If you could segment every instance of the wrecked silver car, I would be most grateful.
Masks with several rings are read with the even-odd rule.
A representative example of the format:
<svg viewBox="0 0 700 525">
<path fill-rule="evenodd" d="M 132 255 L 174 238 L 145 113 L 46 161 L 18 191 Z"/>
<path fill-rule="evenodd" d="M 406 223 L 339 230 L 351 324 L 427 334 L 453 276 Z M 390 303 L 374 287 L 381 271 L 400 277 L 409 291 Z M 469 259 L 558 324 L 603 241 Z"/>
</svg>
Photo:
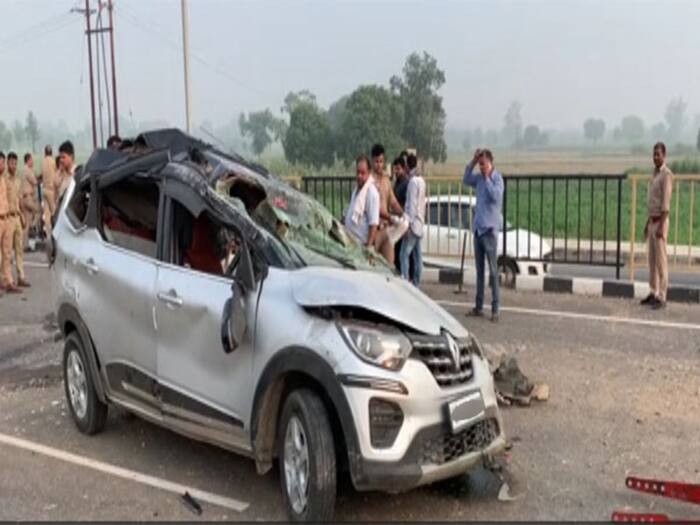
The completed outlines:
<svg viewBox="0 0 700 525">
<path fill-rule="evenodd" d="M 337 475 L 348 473 L 355 489 L 397 492 L 458 475 L 504 449 L 506 441 L 489 368 L 478 341 L 444 309 L 414 287 L 392 274 L 385 261 L 355 242 L 325 208 L 259 167 L 227 154 L 173 129 L 142 134 L 119 151 L 97 150 L 78 172 L 60 207 L 53 235 L 53 270 L 59 324 L 65 338 L 63 364 L 66 395 L 75 424 L 88 435 L 104 428 L 109 404 L 117 405 L 180 433 L 252 457 L 263 474 L 278 461 L 285 503 L 291 519 L 319 521 L 332 518 L 335 503 Z"/>
</svg>

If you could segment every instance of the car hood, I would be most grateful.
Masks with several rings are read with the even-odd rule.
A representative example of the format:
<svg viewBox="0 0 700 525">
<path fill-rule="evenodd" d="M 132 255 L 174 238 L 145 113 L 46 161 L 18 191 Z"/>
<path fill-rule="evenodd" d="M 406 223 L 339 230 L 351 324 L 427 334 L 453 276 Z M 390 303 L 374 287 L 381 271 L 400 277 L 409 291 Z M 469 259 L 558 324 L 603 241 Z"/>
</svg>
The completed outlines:
<svg viewBox="0 0 700 525">
<path fill-rule="evenodd" d="M 445 329 L 456 337 L 467 337 L 469 332 L 444 309 L 415 287 L 400 278 L 366 271 L 315 267 L 310 267 L 290 272 L 294 300 L 300 305 L 306 307 L 320 307 L 347 306 L 363 308 L 423 333 L 438 335 Z"/>
</svg>

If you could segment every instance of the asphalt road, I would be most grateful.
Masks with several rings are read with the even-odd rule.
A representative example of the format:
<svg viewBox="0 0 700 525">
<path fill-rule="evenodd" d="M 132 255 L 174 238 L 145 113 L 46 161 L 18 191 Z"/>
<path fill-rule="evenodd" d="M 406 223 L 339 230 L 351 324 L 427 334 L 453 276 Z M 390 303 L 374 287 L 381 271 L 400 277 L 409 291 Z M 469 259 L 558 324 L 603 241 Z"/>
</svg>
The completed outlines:
<svg viewBox="0 0 700 525">
<path fill-rule="evenodd" d="M 697 430 L 700 426 L 700 307 L 672 304 L 663 312 L 651 312 L 630 301 L 504 291 L 500 324 L 463 316 L 473 298 L 472 288 L 457 296 L 451 287 L 432 285 L 425 289 L 486 343 L 516 355 L 523 370 L 533 379 L 551 384 L 551 400 L 525 408 L 503 408 L 506 430 L 513 445 L 507 465 L 517 501 L 503 502 L 497 499 L 499 483 L 492 474 L 480 469 L 454 481 L 418 489 L 405 494 L 357 493 L 345 482 L 340 488 L 336 517 L 341 520 L 607 520 L 614 509 L 663 512 L 677 518 L 698 516 L 691 506 L 629 492 L 623 482 L 628 474 L 697 482 L 700 477 L 700 456 L 697 452 Z M 61 341 L 54 341 L 52 329 L 45 321 L 52 308 L 48 291 L 49 275 L 45 268 L 29 268 L 28 275 L 34 285 L 24 297 L 0 296 L 0 520 L 259 520 L 284 520 L 277 471 L 259 477 L 251 460 L 195 442 L 117 410 L 112 410 L 105 431 L 91 438 L 78 433 L 68 414 L 60 374 Z M 3 442 L 2 436 L 14 437 L 86 458 L 247 503 L 243 512 L 202 501 L 201 518 L 192 513 L 177 494 Z"/>
</svg>

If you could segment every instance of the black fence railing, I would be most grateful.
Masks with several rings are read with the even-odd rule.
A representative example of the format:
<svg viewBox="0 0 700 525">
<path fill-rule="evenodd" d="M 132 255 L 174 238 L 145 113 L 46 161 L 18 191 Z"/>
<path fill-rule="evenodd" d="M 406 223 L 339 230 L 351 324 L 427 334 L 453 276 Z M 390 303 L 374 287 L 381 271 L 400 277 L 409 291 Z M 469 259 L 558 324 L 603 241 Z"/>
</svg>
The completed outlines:
<svg viewBox="0 0 700 525">
<path fill-rule="evenodd" d="M 615 267 L 618 280 L 622 266 L 621 245 L 623 214 L 629 210 L 623 208 L 625 175 L 582 174 L 578 175 L 509 175 L 504 177 L 505 189 L 503 202 L 504 230 L 501 234 L 502 264 L 509 259 L 542 263 L 579 264 Z M 424 243 L 431 254 L 463 258 L 472 254 L 471 227 L 475 203 L 473 193 L 463 187 L 461 177 L 427 177 L 428 208 L 426 212 L 427 242 Z M 354 176 L 338 177 L 302 177 L 301 189 L 328 208 L 339 219 L 348 205 L 355 182 Z"/>
<path fill-rule="evenodd" d="M 623 185 L 626 175 L 525 175 L 504 177 L 505 189 L 503 203 L 503 216 L 509 227 L 502 239 L 502 248 L 504 253 L 515 251 L 518 261 L 545 261 L 550 263 L 591 265 L 615 267 L 618 280 L 622 266 L 621 249 L 623 202 Z M 532 242 L 533 232 L 538 232 L 536 242 Z M 510 235 L 511 231 L 515 231 L 515 240 Z M 551 245 L 545 247 L 551 239 Z"/>
</svg>

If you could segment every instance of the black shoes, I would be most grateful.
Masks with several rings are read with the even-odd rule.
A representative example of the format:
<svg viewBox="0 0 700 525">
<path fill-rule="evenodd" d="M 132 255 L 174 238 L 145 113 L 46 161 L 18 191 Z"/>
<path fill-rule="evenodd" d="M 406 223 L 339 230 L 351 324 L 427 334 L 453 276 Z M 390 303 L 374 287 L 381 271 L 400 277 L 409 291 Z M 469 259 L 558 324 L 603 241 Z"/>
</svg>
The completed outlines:
<svg viewBox="0 0 700 525">
<path fill-rule="evenodd" d="M 657 298 L 654 298 L 653 302 L 651 304 L 651 308 L 654 310 L 658 310 L 662 309 L 666 307 L 666 302 L 661 300 Z"/>
<path fill-rule="evenodd" d="M 475 307 L 474 307 L 467 313 L 467 317 L 484 317 L 484 311 Z M 490 318 L 490 321 L 495 323 L 499 322 L 499 313 L 497 312 L 493 313 L 492 311 L 492 314 Z"/>
<path fill-rule="evenodd" d="M 661 300 L 652 294 L 649 294 L 646 298 L 639 302 L 641 305 L 650 306 L 652 310 L 657 310 L 662 309 L 666 307 L 666 302 Z"/>
<path fill-rule="evenodd" d="M 656 297 L 652 294 L 650 293 L 646 298 L 640 301 L 640 304 L 643 305 L 652 305 L 656 299 Z"/>
</svg>

